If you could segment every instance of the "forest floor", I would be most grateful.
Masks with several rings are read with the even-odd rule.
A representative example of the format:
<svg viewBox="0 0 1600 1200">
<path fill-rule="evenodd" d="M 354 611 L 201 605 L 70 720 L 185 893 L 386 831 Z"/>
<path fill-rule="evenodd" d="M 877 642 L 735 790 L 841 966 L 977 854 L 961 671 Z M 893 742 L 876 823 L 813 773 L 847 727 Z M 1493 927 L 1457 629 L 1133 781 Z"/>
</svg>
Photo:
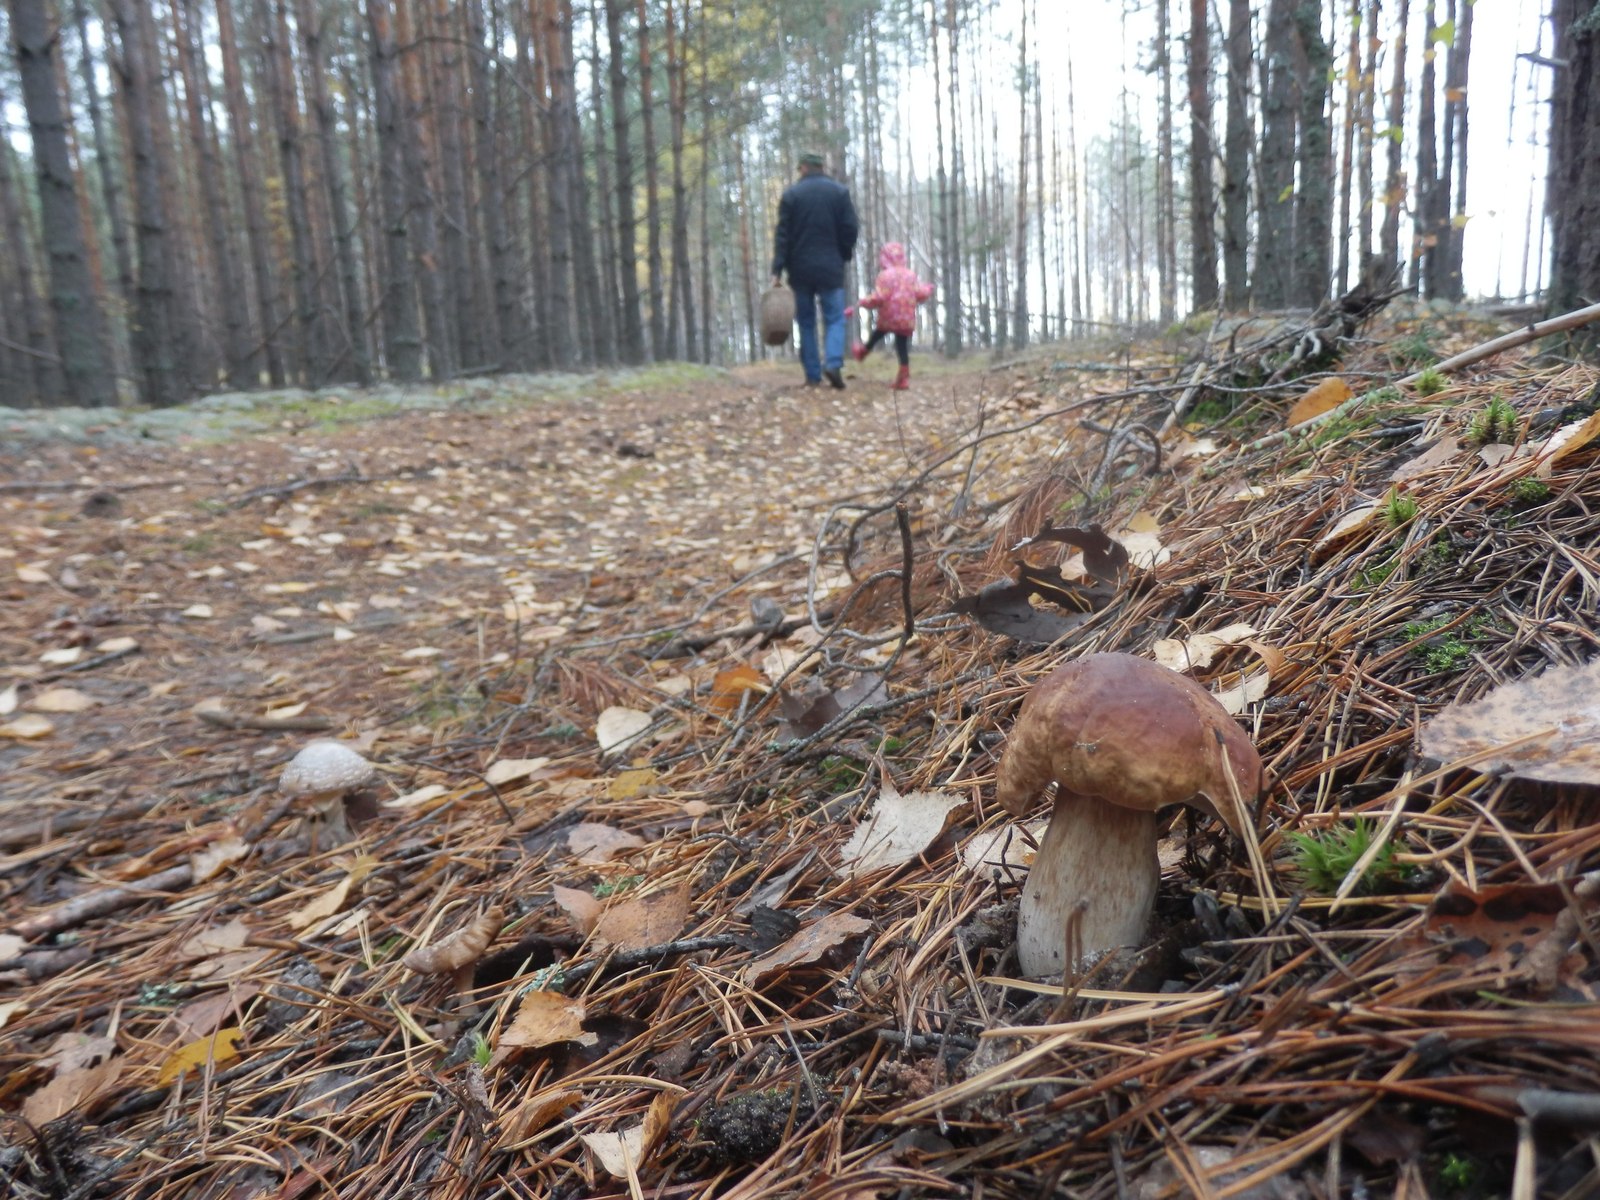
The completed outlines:
<svg viewBox="0 0 1600 1200">
<path fill-rule="evenodd" d="M 1043 346 L 1005 363 L 916 359 L 913 390 L 891 393 L 892 360 L 852 367 L 847 392 L 799 388 L 793 365 L 466 382 L 449 388 L 234 398 L 171 415 L 49 430 L 34 416 L 0 418 L 0 1070 L 0 1170 L 18 1196 L 299 1197 L 1042 1195 L 1131 1196 L 1579 1195 L 1600 1177 L 1590 1146 L 1599 952 L 1591 935 L 1600 828 L 1569 768 L 1516 759 L 1480 750 L 1423 754 L 1428 719 L 1539 671 L 1573 671 L 1600 646 L 1595 371 L 1521 353 L 1453 378 L 1435 396 L 1377 392 L 1363 413 L 1261 448 L 1312 379 L 1266 388 L 1238 345 L 1210 347 L 1206 390 L 1155 459 L 1145 437 L 1191 380 L 1194 345 Z M 1073 998 L 1018 979 L 1008 947 L 1027 840 L 987 797 L 1016 701 L 1063 652 L 1165 653 L 1187 637 L 1195 676 L 1235 701 L 1274 778 L 1250 847 L 1169 832 L 1156 948 L 1116 977 L 1081 978 Z M 284 764 L 317 737 L 340 739 L 378 764 L 378 781 L 348 799 L 349 841 L 277 791 Z M 1398 345 L 1448 352 L 1494 333 L 1482 319 L 1398 319 L 1346 350 L 1355 391 L 1399 377 Z M 1059 543 L 1011 548 L 1062 523 L 1105 527 L 1131 555 L 1109 587 L 1079 582 Z M 406 953 L 470 926 L 456 969 L 431 974 Z M 1493 394 L 1514 408 L 1481 456 L 1473 439 Z M 1600 737 L 1579 701 L 1575 741 Z"/>
</svg>

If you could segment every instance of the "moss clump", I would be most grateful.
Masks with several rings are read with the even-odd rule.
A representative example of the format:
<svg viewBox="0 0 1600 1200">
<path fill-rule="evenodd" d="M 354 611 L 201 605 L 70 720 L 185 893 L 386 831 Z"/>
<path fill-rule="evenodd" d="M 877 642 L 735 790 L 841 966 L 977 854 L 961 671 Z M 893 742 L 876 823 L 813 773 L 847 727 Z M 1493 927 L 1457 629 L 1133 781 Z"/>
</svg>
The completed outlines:
<svg viewBox="0 0 1600 1200">
<path fill-rule="evenodd" d="M 1317 834 L 1289 834 L 1296 871 L 1308 890 L 1321 895 L 1334 895 L 1346 876 L 1373 844 L 1374 829 L 1368 821 L 1358 818 L 1352 825 L 1332 827 Z M 1410 870 L 1395 861 L 1393 843 L 1386 843 L 1366 869 L 1355 889 L 1356 894 L 1374 894 L 1393 890 L 1408 879 Z"/>
<path fill-rule="evenodd" d="M 1484 410 L 1473 416 L 1468 429 L 1468 439 L 1473 445 L 1481 446 L 1493 443 L 1511 443 L 1515 438 L 1518 422 L 1517 412 L 1514 406 L 1500 396 L 1494 396 Z"/>
<path fill-rule="evenodd" d="M 772 1088 L 735 1094 L 724 1101 L 707 1107 L 696 1121 L 699 1137 L 710 1144 L 708 1150 L 711 1157 L 725 1164 L 751 1163 L 766 1158 L 778 1150 L 789 1127 L 792 1113 L 797 1125 L 810 1116 L 813 1110 L 809 1097 L 795 1089 Z"/>
</svg>

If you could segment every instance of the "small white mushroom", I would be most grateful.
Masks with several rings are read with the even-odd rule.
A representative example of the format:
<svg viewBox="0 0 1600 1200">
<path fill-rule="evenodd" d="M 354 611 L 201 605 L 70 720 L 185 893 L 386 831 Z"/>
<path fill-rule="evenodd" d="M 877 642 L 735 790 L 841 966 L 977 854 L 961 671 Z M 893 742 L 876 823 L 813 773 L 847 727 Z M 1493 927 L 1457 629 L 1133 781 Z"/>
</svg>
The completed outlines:
<svg viewBox="0 0 1600 1200">
<path fill-rule="evenodd" d="M 349 839 L 350 831 L 345 816 L 344 799 L 347 794 L 367 784 L 376 774 L 374 766 L 359 753 L 337 741 L 322 739 L 307 743 L 286 766 L 279 780 L 279 792 L 290 798 L 320 809 L 330 835 L 339 843 Z"/>
</svg>

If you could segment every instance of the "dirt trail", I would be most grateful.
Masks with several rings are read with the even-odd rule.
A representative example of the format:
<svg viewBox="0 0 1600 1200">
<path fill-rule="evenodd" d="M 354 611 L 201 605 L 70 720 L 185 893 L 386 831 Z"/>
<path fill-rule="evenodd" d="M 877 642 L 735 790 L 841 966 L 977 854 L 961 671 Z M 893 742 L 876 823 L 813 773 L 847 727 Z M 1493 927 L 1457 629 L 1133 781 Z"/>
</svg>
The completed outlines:
<svg viewBox="0 0 1600 1200">
<path fill-rule="evenodd" d="M 943 374 L 905 394 L 887 390 L 892 364 L 868 362 L 843 393 L 794 386 L 794 367 L 766 366 L 631 386 L 625 378 L 559 394 L 490 399 L 330 426 L 341 411 L 293 407 L 272 434 L 184 445 L 42 443 L 0 457 L 0 479 L 78 486 L 0 492 L 0 693 L 15 707 L 0 723 L 51 726 L 41 737 L 0 737 L 0 790 L 8 814 L 64 814 L 180 795 L 234 806 L 275 777 L 277 765 L 314 731 L 223 729 L 197 718 L 194 707 L 208 701 L 249 720 L 277 710 L 340 735 L 406 728 L 412 745 L 431 741 L 463 703 L 459 683 L 498 655 L 530 651 L 672 620 L 765 559 L 807 548 L 819 514 L 840 497 L 879 492 L 929 447 L 971 422 L 972 377 Z M 35 711 L 43 694 L 64 687 L 82 695 L 80 712 Z M 70 885 L 58 878 L 27 897 L 40 904 Z"/>
</svg>

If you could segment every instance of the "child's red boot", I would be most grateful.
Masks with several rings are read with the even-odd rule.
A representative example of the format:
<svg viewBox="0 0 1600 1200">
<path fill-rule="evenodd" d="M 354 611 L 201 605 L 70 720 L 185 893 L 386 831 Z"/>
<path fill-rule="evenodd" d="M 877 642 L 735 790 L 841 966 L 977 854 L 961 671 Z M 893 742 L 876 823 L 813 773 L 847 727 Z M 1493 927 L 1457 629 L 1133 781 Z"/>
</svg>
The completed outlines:
<svg viewBox="0 0 1600 1200">
<path fill-rule="evenodd" d="M 901 365 L 895 380 L 892 386 L 892 390 L 909 390 L 910 370 L 908 365 Z"/>
<path fill-rule="evenodd" d="M 853 359 L 859 363 L 864 360 L 868 352 L 865 345 L 859 342 L 852 345 L 850 352 Z"/>
</svg>

